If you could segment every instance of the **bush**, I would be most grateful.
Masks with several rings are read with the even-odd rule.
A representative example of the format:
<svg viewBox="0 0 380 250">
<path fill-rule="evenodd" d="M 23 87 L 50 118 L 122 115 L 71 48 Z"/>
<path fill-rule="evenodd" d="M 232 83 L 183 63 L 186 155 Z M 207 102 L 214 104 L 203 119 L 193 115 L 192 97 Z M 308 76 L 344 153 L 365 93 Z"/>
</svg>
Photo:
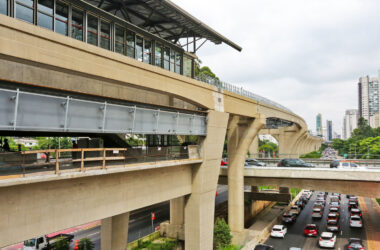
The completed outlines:
<svg viewBox="0 0 380 250">
<path fill-rule="evenodd" d="M 217 249 L 220 250 L 239 250 L 243 247 L 241 247 L 234 245 L 228 245 L 228 246 L 221 248 Z"/>
<path fill-rule="evenodd" d="M 67 240 L 68 239 L 63 238 L 59 240 L 56 243 L 55 247 L 52 249 L 57 250 L 70 250 L 69 243 Z"/>
<path fill-rule="evenodd" d="M 217 218 L 214 227 L 214 248 L 218 249 L 226 247 L 230 245 L 231 243 L 232 236 L 230 232 L 230 229 L 228 225 L 225 221 L 224 219 Z"/>
<path fill-rule="evenodd" d="M 79 242 L 79 250 L 93 250 L 95 247 L 94 243 L 88 238 L 82 238 Z"/>
<path fill-rule="evenodd" d="M 311 152 L 300 156 L 300 158 L 320 158 L 321 156 L 317 151 L 313 151 Z"/>
</svg>

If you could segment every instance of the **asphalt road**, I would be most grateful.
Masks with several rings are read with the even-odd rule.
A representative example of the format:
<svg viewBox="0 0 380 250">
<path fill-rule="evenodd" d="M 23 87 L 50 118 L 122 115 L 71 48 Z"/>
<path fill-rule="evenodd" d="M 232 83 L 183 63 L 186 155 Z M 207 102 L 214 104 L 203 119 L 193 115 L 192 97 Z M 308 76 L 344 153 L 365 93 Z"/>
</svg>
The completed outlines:
<svg viewBox="0 0 380 250">
<path fill-rule="evenodd" d="M 291 247 L 299 247 L 305 250 L 320 249 L 318 245 L 319 236 L 314 238 L 312 237 L 304 237 L 303 232 L 306 224 L 318 224 L 320 231 L 320 233 L 326 231 L 326 220 L 328 212 L 328 204 L 325 208 L 323 218 L 319 220 L 313 220 L 311 216 L 313 204 L 316 199 L 316 194 L 319 192 L 314 192 L 313 195 L 298 217 L 296 223 L 287 226 L 288 231 L 284 239 L 270 238 L 264 244 L 272 245 L 277 250 L 287 250 Z M 347 207 L 348 201 L 345 195 L 342 194 L 340 213 L 341 214 L 339 223 L 341 231 L 338 234 L 335 249 L 343 250 L 348 243 L 348 238 L 361 238 L 362 240 L 366 240 L 365 228 L 359 229 L 349 227 L 349 211 Z M 326 199 L 326 204 L 329 202 L 329 198 Z M 364 221 L 364 226 L 366 226 L 366 221 Z"/>
</svg>

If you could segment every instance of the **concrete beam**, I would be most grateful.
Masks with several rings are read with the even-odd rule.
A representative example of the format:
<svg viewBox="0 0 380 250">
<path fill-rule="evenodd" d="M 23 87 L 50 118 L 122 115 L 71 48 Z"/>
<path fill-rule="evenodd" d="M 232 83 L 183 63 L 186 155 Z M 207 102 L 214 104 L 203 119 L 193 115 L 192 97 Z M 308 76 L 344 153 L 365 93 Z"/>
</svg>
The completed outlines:
<svg viewBox="0 0 380 250">
<path fill-rule="evenodd" d="M 291 194 L 287 193 L 269 192 L 245 192 L 244 195 L 245 195 L 245 199 L 255 200 L 272 201 L 285 202 L 289 202 L 291 199 Z"/>
</svg>

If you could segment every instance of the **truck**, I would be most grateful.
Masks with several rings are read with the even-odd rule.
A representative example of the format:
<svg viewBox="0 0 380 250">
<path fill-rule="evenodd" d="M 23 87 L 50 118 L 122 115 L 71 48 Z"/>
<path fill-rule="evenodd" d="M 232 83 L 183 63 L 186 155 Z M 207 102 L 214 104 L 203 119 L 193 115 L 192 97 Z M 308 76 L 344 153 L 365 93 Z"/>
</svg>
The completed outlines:
<svg viewBox="0 0 380 250">
<path fill-rule="evenodd" d="M 43 250 L 51 250 L 55 249 L 56 244 L 59 240 L 66 239 L 69 243 L 73 240 L 74 236 L 75 235 L 67 234 L 57 234 L 52 236 L 46 235 L 34 238 L 24 241 L 24 245 L 23 250 L 38 250 L 36 249 Z"/>
</svg>

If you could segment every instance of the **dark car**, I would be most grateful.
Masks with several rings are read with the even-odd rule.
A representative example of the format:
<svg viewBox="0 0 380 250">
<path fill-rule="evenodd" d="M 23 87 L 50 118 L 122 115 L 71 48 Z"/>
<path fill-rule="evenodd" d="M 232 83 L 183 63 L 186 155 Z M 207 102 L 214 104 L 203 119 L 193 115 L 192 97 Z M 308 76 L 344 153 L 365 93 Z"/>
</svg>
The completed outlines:
<svg viewBox="0 0 380 250">
<path fill-rule="evenodd" d="M 294 223 L 296 221 L 297 217 L 295 214 L 288 213 L 284 213 L 282 217 L 282 222 L 287 223 Z"/>
<path fill-rule="evenodd" d="M 295 202 L 295 205 L 301 208 L 302 209 L 305 207 L 306 203 L 304 201 L 300 200 L 299 200 Z"/>
<path fill-rule="evenodd" d="M 339 166 L 340 160 L 335 160 L 330 163 L 330 168 L 337 168 L 338 164 Z"/>
<path fill-rule="evenodd" d="M 347 249 L 354 250 L 363 250 L 365 249 L 361 239 L 357 238 L 350 238 L 349 240 L 349 244 L 347 245 Z"/>
<path fill-rule="evenodd" d="M 352 208 L 350 212 L 350 217 L 356 215 L 362 217 L 362 213 L 360 209 L 356 208 Z"/>
<path fill-rule="evenodd" d="M 267 165 L 263 162 L 256 160 L 258 159 L 248 158 L 250 159 L 246 159 L 246 163 L 251 166 L 265 166 Z"/>
<path fill-rule="evenodd" d="M 269 245 L 261 244 L 259 244 L 255 246 L 254 250 L 274 250 L 274 247 Z"/>
<path fill-rule="evenodd" d="M 287 159 L 283 159 L 278 163 L 278 167 L 309 167 L 309 168 L 314 166 L 310 165 L 312 164 L 306 163 L 300 159 L 296 159 L 288 158 Z"/>
</svg>

